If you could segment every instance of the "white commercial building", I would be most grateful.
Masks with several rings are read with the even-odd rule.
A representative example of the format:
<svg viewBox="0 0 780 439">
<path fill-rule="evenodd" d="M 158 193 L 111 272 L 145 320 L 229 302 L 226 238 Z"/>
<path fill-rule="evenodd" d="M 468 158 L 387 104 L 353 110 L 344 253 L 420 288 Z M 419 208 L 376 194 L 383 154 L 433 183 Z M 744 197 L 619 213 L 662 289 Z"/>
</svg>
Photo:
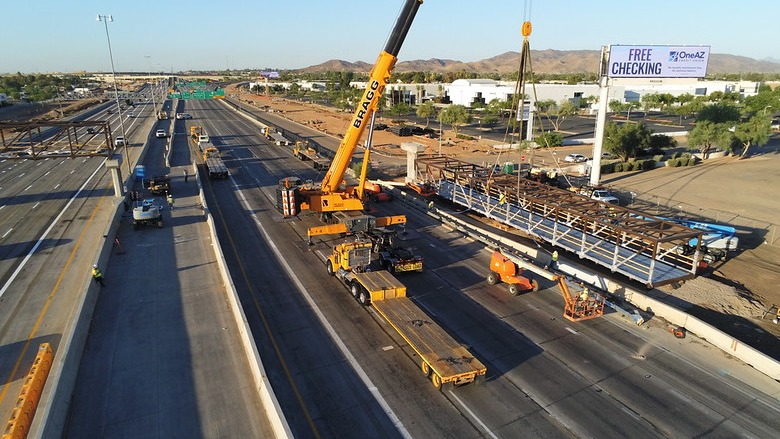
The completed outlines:
<svg viewBox="0 0 780 439">
<path fill-rule="evenodd" d="M 760 83 L 751 81 L 701 81 L 689 78 L 642 79 L 620 79 L 610 79 L 610 91 L 608 101 L 633 102 L 640 102 L 643 95 L 658 93 L 668 93 L 674 96 L 689 94 L 696 96 L 706 96 L 717 91 L 725 93 L 736 92 L 744 96 L 757 95 Z M 451 103 L 470 107 L 474 102 L 489 103 L 492 99 L 507 100 L 513 97 L 515 85 L 513 82 L 504 82 L 485 79 L 460 79 L 444 87 Z M 537 101 L 552 100 L 556 102 L 569 101 L 577 104 L 580 99 L 599 96 L 599 86 L 595 84 L 548 84 L 526 84 L 525 93 L 532 102 Z"/>
</svg>

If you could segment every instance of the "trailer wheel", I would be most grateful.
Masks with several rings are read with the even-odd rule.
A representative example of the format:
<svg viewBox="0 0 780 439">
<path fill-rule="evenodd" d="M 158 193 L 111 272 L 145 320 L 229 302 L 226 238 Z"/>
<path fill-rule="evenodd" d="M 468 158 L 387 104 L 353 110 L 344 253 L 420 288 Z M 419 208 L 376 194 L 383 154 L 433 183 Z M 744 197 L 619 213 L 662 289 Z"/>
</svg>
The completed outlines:
<svg viewBox="0 0 780 439">
<path fill-rule="evenodd" d="M 430 377 L 431 373 L 431 369 L 429 364 L 424 360 L 422 360 L 421 363 L 421 369 L 425 377 Z"/>
<path fill-rule="evenodd" d="M 441 390 L 442 386 L 442 380 L 440 376 L 436 373 L 431 374 L 431 380 L 433 385 L 436 389 Z"/>
<path fill-rule="evenodd" d="M 487 283 L 490 285 L 494 285 L 498 283 L 499 282 L 499 278 L 498 274 L 492 271 L 487 275 Z"/>
<path fill-rule="evenodd" d="M 358 301 L 361 305 L 366 306 L 370 305 L 370 296 L 367 290 L 366 289 L 361 287 L 360 290 L 358 297 Z"/>
<path fill-rule="evenodd" d="M 714 255 L 713 255 L 710 253 L 705 253 L 702 258 L 702 260 L 708 264 L 712 264 L 713 263 L 717 260 Z"/>
<path fill-rule="evenodd" d="M 539 286 L 538 282 L 534 279 L 532 280 L 531 281 L 532 287 L 530 291 L 533 292 L 538 292 L 539 288 Z"/>
<path fill-rule="evenodd" d="M 517 296 L 518 295 L 520 291 L 518 285 L 516 284 L 509 284 L 508 289 L 509 293 L 513 296 Z"/>
<path fill-rule="evenodd" d="M 350 291 L 353 298 L 358 299 L 360 293 L 361 287 L 361 285 L 357 282 L 352 282 L 350 286 Z"/>
</svg>

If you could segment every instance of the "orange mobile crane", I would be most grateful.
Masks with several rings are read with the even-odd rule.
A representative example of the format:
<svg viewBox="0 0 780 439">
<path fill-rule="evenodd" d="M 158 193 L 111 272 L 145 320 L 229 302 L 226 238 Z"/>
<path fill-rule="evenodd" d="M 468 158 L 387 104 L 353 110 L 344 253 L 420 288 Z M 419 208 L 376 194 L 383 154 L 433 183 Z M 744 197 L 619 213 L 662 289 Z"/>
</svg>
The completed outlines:
<svg viewBox="0 0 780 439">
<path fill-rule="evenodd" d="M 335 212 L 354 213 L 364 210 L 365 184 L 368 161 L 368 151 L 363 158 L 363 164 L 358 184 L 353 186 L 348 186 L 344 179 L 355 149 L 370 120 L 373 116 L 396 63 L 398 53 L 413 21 L 422 0 L 406 0 L 384 49 L 380 54 L 369 76 L 366 88 L 352 118 L 349 126 L 320 184 L 294 185 L 295 178 L 282 180 L 277 189 L 277 207 L 284 216 L 294 216 L 305 209 L 318 212 L 323 220 L 330 220 Z M 351 230 L 346 224 L 334 224 L 333 227 L 318 228 L 309 233 L 310 238 L 313 234 L 357 232 L 362 230 Z M 378 227 L 407 222 L 404 216 L 377 218 L 369 222 L 357 222 L 360 224 L 369 223 Z"/>
</svg>

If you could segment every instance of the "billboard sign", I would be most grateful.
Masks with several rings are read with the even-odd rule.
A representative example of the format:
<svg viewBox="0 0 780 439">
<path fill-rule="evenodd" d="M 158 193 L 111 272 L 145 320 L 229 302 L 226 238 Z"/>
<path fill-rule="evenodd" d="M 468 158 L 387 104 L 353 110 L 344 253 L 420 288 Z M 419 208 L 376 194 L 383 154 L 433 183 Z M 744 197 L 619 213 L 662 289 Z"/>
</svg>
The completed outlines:
<svg viewBox="0 0 780 439">
<path fill-rule="evenodd" d="M 706 76 L 706 70 L 711 46 L 664 46 L 612 45 L 610 50 L 607 76 L 611 78 L 701 78 Z"/>
</svg>

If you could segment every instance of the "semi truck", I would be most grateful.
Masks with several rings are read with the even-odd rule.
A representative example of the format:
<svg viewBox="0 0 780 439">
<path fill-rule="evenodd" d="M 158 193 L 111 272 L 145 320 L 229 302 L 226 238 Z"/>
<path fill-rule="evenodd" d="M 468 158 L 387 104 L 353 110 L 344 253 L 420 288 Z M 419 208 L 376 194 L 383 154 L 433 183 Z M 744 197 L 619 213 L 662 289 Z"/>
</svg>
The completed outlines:
<svg viewBox="0 0 780 439">
<path fill-rule="evenodd" d="M 203 158 L 207 173 L 210 179 L 227 179 L 229 175 L 228 169 L 222 160 L 219 151 L 216 147 L 211 146 L 203 148 Z"/>
<path fill-rule="evenodd" d="M 328 274 L 339 278 L 348 289 L 353 297 L 363 306 L 372 306 L 397 332 L 419 356 L 420 366 L 423 375 L 429 378 L 434 386 L 440 390 L 447 385 L 460 386 L 484 379 L 487 369 L 479 360 L 437 324 L 408 297 L 406 287 L 386 270 L 368 271 L 371 261 L 373 243 L 369 240 L 358 240 L 335 245 L 325 263 Z"/>
<path fill-rule="evenodd" d="M 293 155 L 301 161 L 307 161 L 311 162 L 314 169 L 317 170 L 324 170 L 328 168 L 330 164 L 330 161 L 320 156 L 314 148 L 309 147 L 307 142 L 297 141 L 293 149 Z"/>
</svg>

